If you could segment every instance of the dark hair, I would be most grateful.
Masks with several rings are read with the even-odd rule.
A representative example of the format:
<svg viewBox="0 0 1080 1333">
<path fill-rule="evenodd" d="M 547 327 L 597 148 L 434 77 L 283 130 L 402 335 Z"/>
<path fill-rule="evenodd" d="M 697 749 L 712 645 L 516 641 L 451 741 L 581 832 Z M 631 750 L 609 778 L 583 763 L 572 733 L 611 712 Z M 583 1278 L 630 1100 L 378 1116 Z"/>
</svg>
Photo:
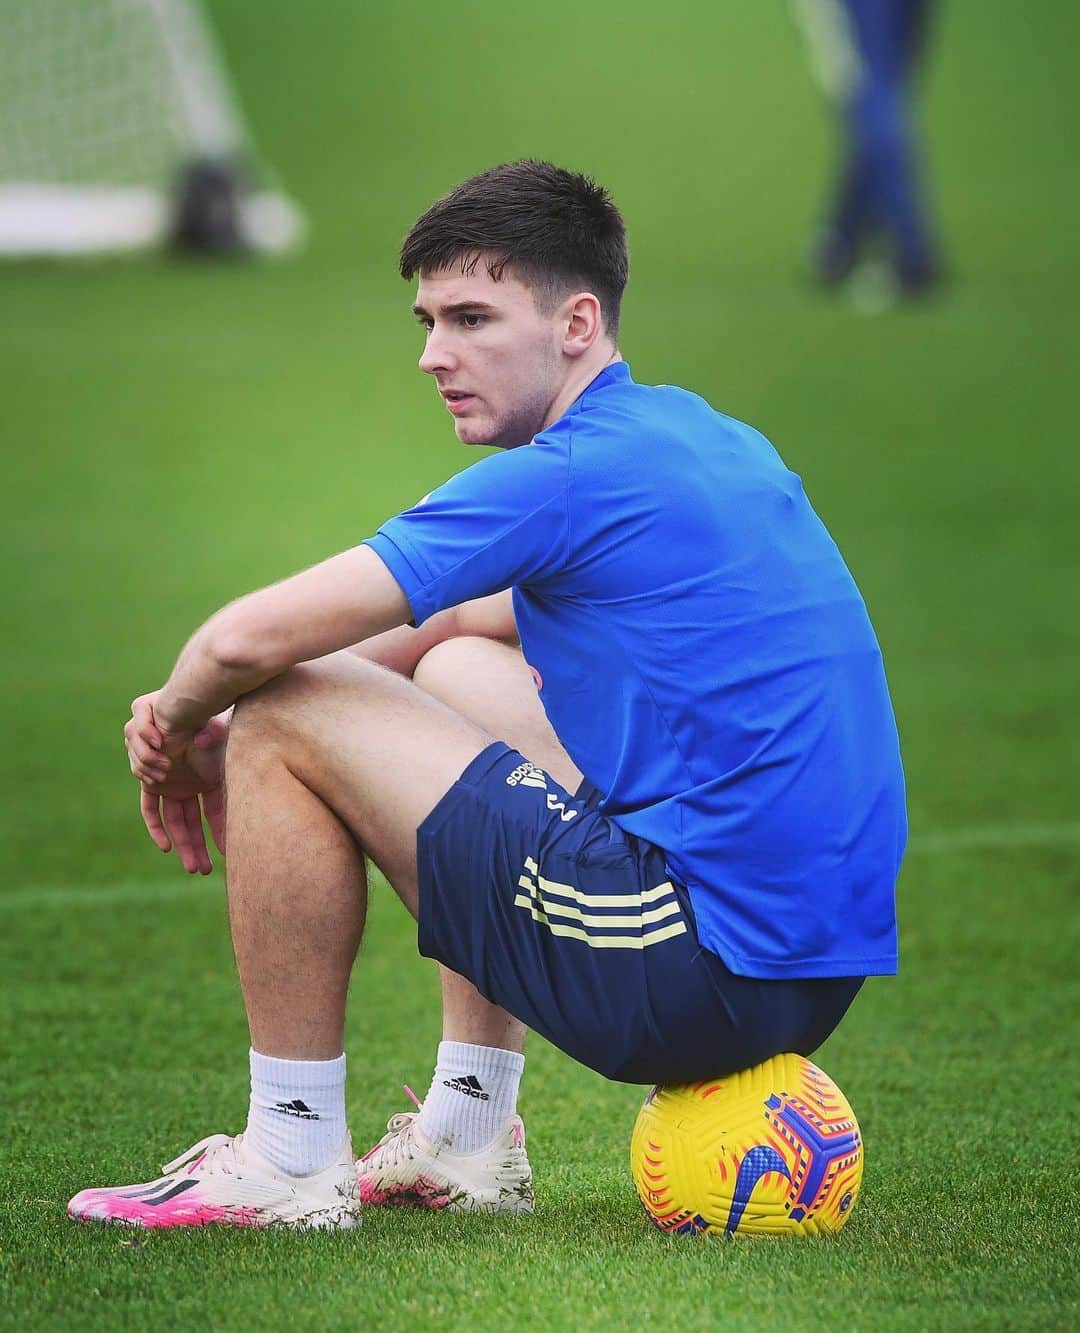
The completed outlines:
<svg viewBox="0 0 1080 1333">
<path fill-rule="evenodd" d="M 498 282 L 507 268 L 532 289 L 538 306 L 552 308 L 574 288 L 588 288 L 599 300 L 606 332 L 615 340 L 618 332 L 620 301 L 630 273 L 624 219 L 605 190 L 586 176 L 541 161 L 523 160 L 494 167 L 470 178 L 430 207 L 416 222 L 404 240 L 400 257 L 400 273 L 409 280 L 418 272 L 445 270 L 458 263 L 465 274 L 473 272 L 482 254 L 491 277 Z"/>
</svg>

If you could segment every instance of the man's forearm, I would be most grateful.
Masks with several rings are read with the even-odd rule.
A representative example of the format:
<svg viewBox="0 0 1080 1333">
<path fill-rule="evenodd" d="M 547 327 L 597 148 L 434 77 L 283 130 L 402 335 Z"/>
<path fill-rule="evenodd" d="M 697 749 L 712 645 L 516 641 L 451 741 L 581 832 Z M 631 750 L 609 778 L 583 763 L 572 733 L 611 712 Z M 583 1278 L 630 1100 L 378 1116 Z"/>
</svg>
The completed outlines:
<svg viewBox="0 0 1080 1333">
<path fill-rule="evenodd" d="M 298 663 L 314 660 L 404 624 L 409 615 L 408 601 L 384 564 L 369 547 L 358 547 L 280 583 L 251 594 L 220 610 L 187 643 L 155 704 L 155 718 L 164 730 L 191 733 L 240 697 Z"/>
<path fill-rule="evenodd" d="M 165 731 L 192 734 L 200 729 L 211 717 L 227 708 L 241 696 L 257 688 L 279 672 L 273 669 L 240 660 L 229 661 L 222 651 L 217 637 L 220 627 L 215 616 L 198 630 L 182 651 L 168 680 L 155 701 L 154 714 L 158 726 Z"/>
</svg>

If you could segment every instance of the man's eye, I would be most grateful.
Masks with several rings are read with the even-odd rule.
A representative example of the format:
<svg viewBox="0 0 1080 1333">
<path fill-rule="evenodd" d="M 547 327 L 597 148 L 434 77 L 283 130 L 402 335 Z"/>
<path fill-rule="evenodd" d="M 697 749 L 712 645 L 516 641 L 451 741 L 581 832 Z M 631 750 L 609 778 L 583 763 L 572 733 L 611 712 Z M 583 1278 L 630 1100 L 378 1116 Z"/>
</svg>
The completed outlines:
<svg viewBox="0 0 1080 1333">
<path fill-rule="evenodd" d="M 461 317 L 466 328 L 474 329 L 480 327 L 483 317 L 478 314 L 466 314 Z"/>
</svg>

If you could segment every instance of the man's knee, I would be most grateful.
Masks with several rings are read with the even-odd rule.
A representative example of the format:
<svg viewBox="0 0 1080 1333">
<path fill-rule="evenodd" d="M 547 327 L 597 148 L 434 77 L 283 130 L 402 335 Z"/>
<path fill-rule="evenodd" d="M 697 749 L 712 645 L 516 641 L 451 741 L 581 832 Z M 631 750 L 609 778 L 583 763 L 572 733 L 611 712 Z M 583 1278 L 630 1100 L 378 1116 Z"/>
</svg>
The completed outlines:
<svg viewBox="0 0 1080 1333">
<path fill-rule="evenodd" d="M 358 689 L 370 672 L 378 677 L 384 674 L 384 669 L 356 658 L 337 655 L 296 665 L 236 701 L 230 731 L 229 746 L 248 749 L 300 740 L 344 691 L 354 703 L 358 695 Z"/>
<path fill-rule="evenodd" d="M 489 664 L 494 656 L 514 654 L 520 657 L 520 650 L 490 639 L 472 636 L 459 636 L 445 640 L 431 648 L 418 663 L 413 675 L 414 683 L 429 694 L 444 701 L 456 698 L 463 687 L 477 676 L 485 664 Z"/>
<path fill-rule="evenodd" d="M 289 715 L 296 707 L 298 700 L 314 686 L 313 676 L 306 665 L 294 667 L 255 690 L 240 697 L 234 706 L 226 754 L 226 773 L 235 772 L 239 764 L 248 769 L 256 760 L 269 759 L 282 754 L 292 733 Z"/>
<path fill-rule="evenodd" d="M 254 731 L 274 722 L 282 713 L 296 706 L 299 699 L 316 688 L 320 678 L 319 663 L 305 663 L 291 668 L 270 680 L 260 687 L 240 697 L 235 703 L 231 733 Z"/>
</svg>

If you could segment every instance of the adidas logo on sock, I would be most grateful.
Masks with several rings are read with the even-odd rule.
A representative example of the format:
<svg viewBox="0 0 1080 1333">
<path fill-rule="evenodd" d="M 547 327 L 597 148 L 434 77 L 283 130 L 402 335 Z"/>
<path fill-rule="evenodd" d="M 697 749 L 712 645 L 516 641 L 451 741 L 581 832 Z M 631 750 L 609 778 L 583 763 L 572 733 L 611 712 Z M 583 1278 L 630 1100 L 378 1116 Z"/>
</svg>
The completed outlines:
<svg viewBox="0 0 1080 1333">
<path fill-rule="evenodd" d="M 482 1086 L 474 1075 L 470 1075 L 465 1078 L 456 1077 L 451 1079 L 443 1080 L 443 1086 L 459 1092 L 473 1098 L 485 1101 L 489 1100 L 489 1094 L 483 1091 Z"/>
<path fill-rule="evenodd" d="M 277 1102 L 272 1109 L 282 1114 L 308 1120 L 320 1120 L 319 1114 L 313 1111 L 300 1099 L 295 1099 L 290 1102 Z"/>
</svg>

